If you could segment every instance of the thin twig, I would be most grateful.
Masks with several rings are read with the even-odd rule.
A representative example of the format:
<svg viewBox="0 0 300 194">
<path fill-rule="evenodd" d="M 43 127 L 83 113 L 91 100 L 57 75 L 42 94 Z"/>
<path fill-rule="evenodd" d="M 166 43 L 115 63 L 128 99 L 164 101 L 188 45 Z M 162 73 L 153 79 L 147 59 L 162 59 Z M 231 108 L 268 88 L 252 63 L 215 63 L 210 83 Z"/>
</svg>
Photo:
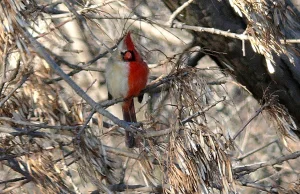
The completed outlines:
<svg viewBox="0 0 300 194">
<path fill-rule="evenodd" d="M 235 140 L 240 134 L 249 124 L 252 120 L 258 116 L 266 107 L 270 105 L 270 103 L 265 103 L 264 105 L 259 108 L 259 110 L 257 110 L 255 114 L 240 128 L 233 137 L 232 140 Z"/>
<path fill-rule="evenodd" d="M 8 117 L 0 117 L 0 121 L 12 122 L 12 123 L 20 125 L 35 127 L 40 128 L 46 128 L 60 130 L 75 130 L 79 128 L 81 126 L 54 126 L 48 125 L 41 123 L 42 124 L 37 123 L 33 123 L 25 121 L 20 120 L 16 120 Z M 34 132 L 32 131 L 23 131 L 26 132 Z M 34 131 L 37 130 L 36 128 Z"/>
<path fill-rule="evenodd" d="M 79 131 L 76 137 L 77 140 L 81 140 L 80 139 L 81 134 L 85 131 L 84 130 L 87 126 L 90 121 L 95 113 L 95 110 L 93 110 L 89 115 L 82 126 L 81 126 Z"/>
<path fill-rule="evenodd" d="M 198 32 L 205 32 L 218 35 L 222 35 L 223 36 L 241 40 L 248 40 L 252 37 L 250 36 L 245 34 L 241 34 L 233 33 L 228 31 L 220 30 L 213 28 L 202 27 L 198 26 L 194 26 L 186 25 L 182 23 L 178 22 L 169 24 L 169 22 L 166 23 L 162 21 L 156 21 L 150 20 L 147 18 L 143 18 L 136 15 L 134 15 L 130 17 L 122 17 L 118 16 L 114 17 L 104 16 L 100 16 L 95 14 L 85 13 L 78 11 L 78 14 L 84 14 L 85 17 L 91 19 L 105 19 L 128 20 L 132 20 L 136 21 L 136 20 L 140 22 L 143 21 L 146 23 L 154 24 L 163 27 L 179 29 L 183 29 L 190 30 Z M 281 44 L 296 44 L 300 43 L 300 39 L 280 39 Z M 64 14 L 60 14 L 52 15 L 51 18 L 53 18 L 74 17 L 75 16 L 71 13 L 68 13 Z"/>
<path fill-rule="evenodd" d="M 121 184 L 112 185 L 109 187 L 111 191 L 118 192 L 122 192 L 128 190 L 139 192 L 157 192 L 161 193 L 162 191 L 162 186 L 152 187 L 141 185 L 126 185 L 121 183 Z"/>
<path fill-rule="evenodd" d="M 173 128 L 166 128 L 168 129 L 153 131 L 147 131 L 143 136 L 148 138 L 151 137 L 156 137 L 166 135 L 170 133 L 175 129 Z"/>
<path fill-rule="evenodd" d="M 27 178 L 25 177 L 19 177 L 21 178 L 16 178 L 3 181 L 0 182 L 0 184 L 5 184 L 13 182 L 22 181 L 20 180 L 24 180 Z"/>
<path fill-rule="evenodd" d="M 149 130 L 145 132 L 146 133 L 141 136 L 148 138 L 151 137 L 156 137 L 166 135 L 170 133 L 175 129 L 173 128 L 167 128 L 167 129 L 155 131 L 151 131 Z M 181 121 L 181 122 L 183 125 L 191 120 L 196 117 L 211 109 L 211 108 L 215 106 L 219 103 L 224 101 L 225 99 L 226 101 L 226 97 L 222 97 L 224 98 L 220 100 L 215 102 L 215 103 L 194 114 L 188 117 Z"/>
<path fill-rule="evenodd" d="M 10 192 L 15 189 L 18 188 L 19 188 L 24 185 L 30 182 L 30 180 L 26 180 L 28 179 L 24 180 L 20 182 L 18 182 L 12 186 L 8 188 L 4 189 L 1 191 L 0 190 L 0 194 L 4 194 Z"/>
<path fill-rule="evenodd" d="M 236 167 L 233 169 L 234 173 L 238 173 L 245 172 L 245 174 L 248 174 L 257 170 L 264 167 L 271 166 L 284 162 L 288 160 L 295 159 L 299 157 L 300 157 L 300 150 L 289 155 L 284 156 L 274 159 L 271 160 L 267 162 L 264 162 L 256 164 L 241 166 Z"/>
<path fill-rule="evenodd" d="M 34 179 L 32 175 L 32 174 L 29 173 L 27 167 L 26 169 L 26 165 L 23 165 L 23 162 L 19 160 L 15 159 L 9 159 L 5 161 L 1 164 L 3 164 L 9 167 L 16 172 L 17 172 L 24 176 L 29 181 L 33 180 Z"/>
<path fill-rule="evenodd" d="M 194 118 L 200 115 L 209 110 L 213 107 L 217 105 L 217 104 L 226 100 L 226 99 L 225 95 L 222 100 L 217 101 L 211 105 L 196 113 L 186 118 L 181 121 L 182 125 L 183 125 L 190 121 Z M 167 129 L 155 131 L 146 131 L 146 133 L 142 135 L 144 136 L 142 137 L 148 137 L 146 138 L 152 137 L 156 137 L 166 135 L 170 133 L 175 129 L 173 128 L 167 128 Z"/>
<path fill-rule="evenodd" d="M 72 185 L 74 190 L 76 194 L 81 194 L 80 190 L 79 189 L 74 182 L 72 178 L 72 174 L 71 174 L 69 169 L 67 165 L 66 164 L 65 156 L 64 155 L 62 150 L 61 149 L 62 153 L 62 160 L 63 170 L 65 171 L 66 175 L 65 179 L 69 179 L 68 180 L 71 184 Z"/>
<path fill-rule="evenodd" d="M 87 67 L 89 66 L 101 58 L 102 58 L 108 54 L 109 52 L 110 51 L 106 51 L 103 53 L 99 54 L 89 61 L 82 66 L 74 65 L 68 62 L 62 58 L 58 56 L 56 56 L 57 59 L 66 65 L 74 70 L 70 72 L 66 75 L 71 76 L 72 76 L 78 73 L 82 70 L 86 70 L 87 71 L 92 70 Z M 55 82 L 57 82 L 63 80 L 62 76 L 57 78 L 47 80 L 43 81 L 47 84 L 51 84 Z M 118 41 L 117 44 L 110 48 L 110 50 L 114 50 L 117 47 Z M 103 71 L 99 69 L 98 71 L 101 72 Z M 93 69 L 93 71 L 97 71 L 95 70 Z M 52 55 L 54 54 L 52 53 L 51 53 Z"/>
<path fill-rule="evenodd" d="M 16 85 L 15 86 L 15 87 L 10 93 L 6 95 L 4 99 L 0 102 L 0 109 L 6 101 L 13 95 L 15 91 L 23 85 L 31 74 L 32 73 L 27 73 L 25 74 L 24 74 L 20 82 Z"/>
<path fill-rule="evenodd" d="M 2 59 L 2 70 L 1 68 L 2 79 L 0 81 L 0 94 L 1 94 L 4 87 L 6 80 L 7 82 L 6 77 L 6 70 L 7 62 L 6 64 L 7 60 L 7 50 L 9 37 L 7 35 L 6 37 L 4 47 Z"/>
<path fill-rule="evenodd" d="M 132 152 L 128 152 L 121 149 L 116 148 L 108 146 L 103 145 L 103 148 L 104 146 L 106 152 L 112 153 L 118 155 L 131 158 L 135 159 L 139 159 L 142 157 L 138 154 L 136 154 Z"/>
<path fill-rule="evenodd" d="M 209 106 L 204 108 L 203 110 L 199 111 L 192 115 L 186 118 L 181 121 L 182 125 L 187 124 L 185 123 L 189 122 L 196 117 L 197 117 L 202 114 L 206 112 L 211 109 L 211 108 L 215 106 L 221 102 L 225 101 L 226 99 L 226 98 L 224 95 L 223 98 L 220 100 L 215 102 Z"/>
<path fill-rule="evenodd" d="M 247 157 L 265 148 L 274 143 L 278 141 L 277 139 L 275 140 L 274 140 L 258 148 L 247 153 L 242 156 L 239 157 L 235 160 L 242 160 Z"/>
<path fill-rule="evenodd" d="M 70 18 L 70 19 L 64 21 L 57 25 L 53 27 L 50 27 L 49 31 L 44 33 L 42 33 L 35 37 L 37 39 L 45 36 L 51 33 L 51 32 L 56 30 L 57 29 L 58 29 L 67 23 L 73 21 L 74 18 Z"/>
<path fill-rule="evenodd" d="M 250 183 L 242 181 L 241 182 L 242 186 L 250 187 L 253 188 L 263 191 L 274 194 L 279 192 L 278 191 L 276 188 L 269 186 L 265 186 L 260 184 L 254 183 Z"/>
<path fill-rule="evenodd" d="M 44 151 L 48 151 L 52 150 L 57 149 L 63 146 L 67 146 L 71 143 L 60 143 L 60 147 L 56 146 L 43 147 L 39 147 L 38 149 L 27 151 L 15 154 L 9 153 L 11 154 L 7 154 L 7 153 L 4 155 L 0 156 L 0 161 L 9 160 L 19 157 L 26 155 L 28 155 L 40 152 L 43 150 Z M 59 161 L 58 159 L 55 163 Z M 66 154 L 65 158 L 67 156 Z"/>
<path fill-rule="evenodd" d="M 282 39 L 279 41 L 283 44 L 296 44 L 300 43 L 300 39 Z"/>
<path fill-rule="evenodd" d="M 77 14 L 82 15 L 84 14 L 86 18 L 87 12 L 92 11 L 96 9 L 111 3 L 119 0 L 109 0 L 107 1 L 106 1 L 100 4 L 92 5 L 88 7 L 86 7 L 80 10 L 76 11 L 76 16 Z M 64 13 L 64 11 L 58 10 L 54 10 L 57 11 L 62 12 L 59 14 L 53 13 L 56 15 L 51 15 L 50 18 L 49 17 L 47 18 L 46 16 L 46 19 L 52 19 L 62 18 L 71 17 L 75 17 L 73 11 L 72 13 L 70 12 Z"/>
<path fill-rule="evenodd" d="M 85 18 L 82 15 L 78 14 L 78 13 L 73 6 L 72 6 L 70 1 L 68 0 L 63 0 L 64 4 L 75 17 L 77 20 L 77 21 L 81 28 L 84 28 L 86 30 L 89 28 L 86 28 L 87 26 Z"/>
</svg>

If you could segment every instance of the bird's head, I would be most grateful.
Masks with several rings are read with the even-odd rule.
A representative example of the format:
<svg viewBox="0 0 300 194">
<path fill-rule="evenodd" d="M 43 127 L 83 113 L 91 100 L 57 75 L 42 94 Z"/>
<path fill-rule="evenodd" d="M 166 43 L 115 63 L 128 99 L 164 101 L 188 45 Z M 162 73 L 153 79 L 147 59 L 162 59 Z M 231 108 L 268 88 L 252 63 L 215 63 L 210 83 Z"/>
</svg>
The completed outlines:
<svg viewBox="0 0 300 194">
<path fill-rule="evenodd" d="M 140 56 L 140 55 L 136 49 L 132 39 L 131 37 L 131 33 L 129 31 L 120 42 L 116 50 L 112 54 L 114 58 L 124 62 L 138 62 L 142 60 Z"/>
</svg>

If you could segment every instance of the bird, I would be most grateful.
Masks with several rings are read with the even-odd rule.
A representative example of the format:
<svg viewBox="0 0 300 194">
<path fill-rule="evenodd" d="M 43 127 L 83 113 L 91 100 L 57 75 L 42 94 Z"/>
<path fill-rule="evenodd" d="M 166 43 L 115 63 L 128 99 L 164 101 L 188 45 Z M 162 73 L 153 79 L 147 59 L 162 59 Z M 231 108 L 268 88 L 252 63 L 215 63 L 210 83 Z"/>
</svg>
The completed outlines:
<svg viewBox="0 0 300 194">
<path fill-rule="evenodd" d="M 105 75 L 108 92 L 108 99 L 125 98 L 121 105 L 122 107 L 123 119 L 127 122 L 137 122 L 134 104 L 134 97 L 138 97 L 138 101 L 141 103 L 144 95 L 140 94 L 147 84 L 149 73 L 149 69 L 147 64 L 142 57 L 136 48 L 133 41 L 131 37 L 131 33 L 129 30 L 124 37 L 120 42 L 115 50 L 111 54 L 106 65 L 106 71 Z M 125 130 L 125 143 L 128 148 L 132 148 L 136 146 L 137 142 L 136 141 L 133 133 Z"/>
</svg>

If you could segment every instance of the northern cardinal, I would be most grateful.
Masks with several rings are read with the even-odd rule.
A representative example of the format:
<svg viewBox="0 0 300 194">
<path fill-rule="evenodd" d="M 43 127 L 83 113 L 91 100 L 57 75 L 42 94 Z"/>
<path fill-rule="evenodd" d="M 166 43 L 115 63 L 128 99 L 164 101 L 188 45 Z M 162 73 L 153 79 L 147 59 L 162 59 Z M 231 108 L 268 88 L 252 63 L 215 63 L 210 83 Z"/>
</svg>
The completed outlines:
<svg viewBox="0 0 300 194">
<path fill-rule="evenodd" d="M 144 89 L 147 83 L 149 71 L 148 66 L 143 60 L 139 53 L 136 49 L 132 40 L 130 32 L 129 31 L 121 41 L 116 50 L 112 52 L 112 55 L 108 61 L 106 68 L 106 80 L 108 92 L 109 99 L 122 97 L 126 99 L 122 104 L 122 108 L 123 116 L 124 120 L 128 122 L 137 122 L 133 98 L 138 96 L 139 102 L 141 102 L 143 97 L 140 93 L 142 89 Z M 134 134 L 131 132 L 125 131 L 125 140 L 126 146 L 130 148 L 134 147 L 136 143 L 135 141 Z"/>
</svg>

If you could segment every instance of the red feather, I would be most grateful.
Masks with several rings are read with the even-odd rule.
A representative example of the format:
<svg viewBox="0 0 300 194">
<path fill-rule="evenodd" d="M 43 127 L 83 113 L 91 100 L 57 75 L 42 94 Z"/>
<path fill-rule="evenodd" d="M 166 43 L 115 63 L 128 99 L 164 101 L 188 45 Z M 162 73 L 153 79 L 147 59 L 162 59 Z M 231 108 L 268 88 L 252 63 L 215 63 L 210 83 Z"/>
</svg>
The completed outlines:
<svg viewBox="0 0 300 194">
<path fill-rule="evenodd" d="M 135 47 L 133 42 L 131 38 L 131 34 L 132 33 L 128 32 L 125 37 L 125 43 L 126 45 L 128 50 L 135 50 Z"/>
<path fill-rule="evenodd" d="M 129 99 L 125 101 L 122 106 L 123 116 L 125 121 L 132 122 L 137 122 L 136 117 L 133 98 L 139 95 L 142 89 L 144 89 L 147 83 L 147 82 L 149 71 L 147 64 L 143 61 L 140 55 L 135 48 L 135 47 L 131 38 L 130 32 L 129 31 L 125 37 L 125 43 L 127 47 L 128 50 L 133 52 L 135 59 L 134 61 L 130 61 L 129 64 L 128 85 L 129 86 L 128 91 L 126 98 L 128 98 Z M 136 141 L 135 143 L 134 135 L 130 132 L 126 132 L 126 145 L 129 147 L 134 147 L 137 143 Z"/>
</svg>

